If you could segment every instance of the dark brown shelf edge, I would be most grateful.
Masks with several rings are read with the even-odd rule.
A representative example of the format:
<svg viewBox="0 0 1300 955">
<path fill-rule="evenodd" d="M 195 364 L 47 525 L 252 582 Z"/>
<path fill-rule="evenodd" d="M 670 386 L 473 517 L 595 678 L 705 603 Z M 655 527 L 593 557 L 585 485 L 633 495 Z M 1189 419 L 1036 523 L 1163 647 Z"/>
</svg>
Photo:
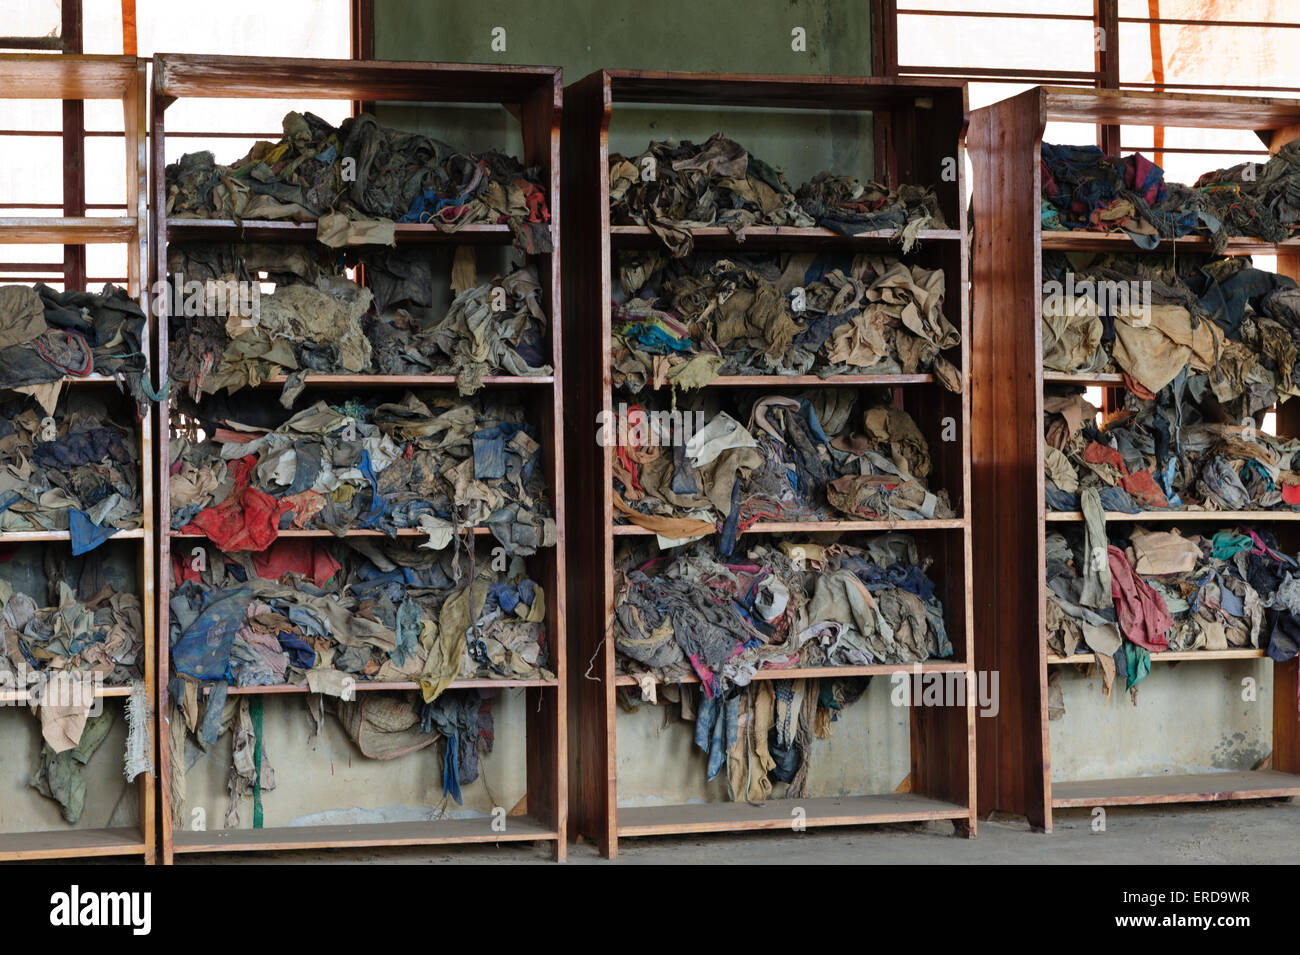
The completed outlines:
<svg viewBox="0 0 1300 955">
<path fill-rule="evenodd" d="M 1192 252 L 1203 251 L 1208 253 L 1213 251 L 1210 239 L 1203 236 L 1192 236 L 1176 239 L 1162 239 L 1155 249 L 1143 249 L 1122 233 L 1096 233 L 1085 230 L 1044 230 L 1041 234 L 1041 249 L 1051 251 L 1080 251 L 1121 252 L 1152 255 L 1170 253 L 1175 251 Z M 1227 245 L 1222 254 L 1227 255 L 1276 254 L 1280 252 L 1300 250 L 1300 237 L 1295 237 L 1276 243 L 1251 237 L 1237 236 L 1228 238 Z"/>
<path fill-rule="evenodd" d="M 341 540 L 351 537 L 390 537 L 382 531 L 360 528 L 350 528 L 341 536 L 327 529 L 295 529 L 278 531 L 276 540 L 283 538 L 299 539 L 330 538 Z M 201 541 L 210 539 L 207 534 L 171 530 L 168 535 L 173 540 L 191 539 Z M 418 528 L 400 528 L 395 531 L 397 537 L 428 537 L 428 532 Z M 483 536 L 491 534 L 491 528 L 480 525 L 472 528 L 461 528 L 460 533 L 470 532 L 476 536 Z M 548 549 L 539 546 L 539 550 Z"/>
<path fill-rule="evenodd" d="M 283 239 L 289 241 L 315 240 L 318 229 L 318 223 L 275 220 L 244 220 L 189 218 L 168 218 L 166 225 L 166 242 L 217 239 L 232 241 L 248 238 L 263 240 Z M 443 230 L 429 223 L 395 223 L 395 238 L 399 244 L 404 241 L 414 243 L 442 243 L 511 244 L 514 235 L 507 224 L 474 223 L 455 230 Z M 349 248 L 363 248 L 367 246 L 349 246 Z M 556 238 L 552 228 L 552 242 Z"/>
<path fill-rule="evenodd" d="M 933 659 L 916 664 L 877 664 L 869 665 L 800 667 L 761 669 L 752 676 L 754 680 L 813 679 L 844 677 L 884 675 L 898 673 L 972 673 L 972 665 L 965 662 Z M 655 679 L 658 685 L 694 684 L 700 682 L 699 677 L 692 674 L 677 680 Z M 618 686 L 639 686 L 635 678 L 627 674 L 615 674 L 614 684 Z"/>
<path fill-rule="evenodd" d="M 71 538 L 70 531 L 5 531 L 0 533 L 0 544 L 9 543 L 13 544 L 39 542 L 69 542 Z M 122 529 L 103 542 L 106 543 L 121 540 L 143 540 L 146 536 L 143 528 Z"/>
<path fill-rule="evenodd" d="M 903 521 L 856 521 L 758 522 L 740 532 L 739 537 L 748 534 L 823 533 L 850 532 L 897 532 L 964 529 L 968 522 L 963 518 Z M 656 536 L 656 531 L 634 524 L 615 524 L 611 526 L 612 536 Z M 714 531 L 701 537 L 716 536 Z"/>
<path fill-rule="evenodd" d="M 491 815 L 469 819 L 451 819 L 409 822 L 319 826 L 286 826 L 251 829 L 199 831 L 176 831 L 173 836 L 175 853 L 310 849 L 354 847 L 483 843 L 532 841 L 557 841 L 559 832 L 544 826 L 528 816 L 506 817 L 506 830 L 501 832 L 493 832 Z"/>
<path fill-rule="evenodd" d="M 1168 522 L 1194 521 L 1199 522 L 1218 522 L 1228 524 L 1244 522 L 1300 521 L 1300 511 L 1187 511 L 1170 509 L 1142 511 L 1134 513 L 1106 511 L 1103 516 L 1107 522 L 1140 522 L 1145 521 Z M 1046 511 L 1046 523 L 1074 523 L 1083 521 L 1082 511 Z"/>
<path fill-rule="evenodd" d="M 322 374 L 305 376 L 306 387 L 372 387 L 376 388 L 393 387 L 454 387 L 457 383 L 457 376 L 449 374 L 419 375 Z M 495 375 L 480 379 L 485 386 L 506 387 L 533 386 L 554 386 L 555 380 L 553 376 L 523 376 Z M 269 377 L 254 388 L 266 388 L 283 385 L 287 379 L 283 374 Z"/>
<path fill-rule="evenodd" d="M 847 245 L 868 243 L 895 246 L 899 244 L 900 231 L 874 230 L 848 235 L 823 227 L 755 226 L 744 229 L 739 238 L 726 227 L 711 226 L 689 230 L 694 239 L 703 240 L 708 244 L 726 244 L 741 249 L 752 239 L 765 240 L 814 240 L 823 244 L 843 243 Z M 609 229 L 611 244 L 615 246 L 632 241 L 639 242 L 651 239 L 659 241 L 651 227 L 635 225 L 613 225 Z M 960 242 L 962 237 L 959 229 L 923 229 L 915 237 L 921 242 L 933 241 Z"/>
<path fill-rule="evenodd" d="M 1098 386 L 1102 387 L 1111 386 L 1123 387 L 1125 383 L 1123 374 L 1114 373 L 1067 373 L 1044 370 L 1043 375 L 1043 384 L 1069 384 Z"/>
<path fill-rule="evenodd" d="M 1256 770 L 1252 771 L 1122 778 L 1091 781 L 1067 782 L 1052 782 L 1052 808 L 1078 808 L 1096 806 L 1142 805 L 1184 802 L 1204 802 L 1243 799 L 1279 798 L 1300 795 L 1300 775 L 1273 770 Z"/>
<path fill-rule="evenodd" d="M 447 690 L 479 688 L 553 688 L 559 685 L 559 680 L 493 679 L 483 679 L 469 678 L 455 681 L 448 685 Z M 227 693 L 232 696 L 247 695 L 305 695 L 312 692 L 306 684 L 272 684 L 274 685 L 240 687 L 228 686 Z M 351 688 L 356 692 L 398 692 L 417 691 L 421 688 L 419 682 L 384 682 L 356 680 Z"/>
<path fill-rule="evenodd" d="M 32 860 L 100 856 L 143 855 L 148 849 L 139 826 L 89 829 L 72 829 L 0 834 L 0 861 Z"/>
<path fill-rule="evenodd" d="M 1248 648 L 1235 648 L 1227 650 L 1206 650 L 1150 652 L 1149 657 L 1151 663 L 1208 662 L 1249 659 L 1267 659 L 1267 653 L 1264 649 Z M 1077 653 L 1071 656 L 1062 657 L 1049 654 L 1045 660 L 1049 666 L 1081 664 L 1090 664 L 1095 662 L 1095 654 L 1087 653 L 1081 654 Z"/>
<path fill-rule="evenodd" d="M 617 831 L 619 838 L 661 834 L 726 831 L 790 829 L 796 817 L 795 810 L 802 810 L 801 822 L 809 827 L 879 824 L 969 818 L 973 811 L 965 806 L 912 793 L 769 800 L 761 805 L 739 802 L 686 804 L 644 807 L 619 806 Z"/>
</svg>

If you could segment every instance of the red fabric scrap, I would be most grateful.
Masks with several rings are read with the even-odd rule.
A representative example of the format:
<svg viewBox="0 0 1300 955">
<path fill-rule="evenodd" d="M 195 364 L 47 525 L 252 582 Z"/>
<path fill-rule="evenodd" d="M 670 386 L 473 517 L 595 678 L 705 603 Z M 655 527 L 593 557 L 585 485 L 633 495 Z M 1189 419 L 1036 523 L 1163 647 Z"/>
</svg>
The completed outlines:
<svg viewBox="0 0 1300 955">
<path fill-rule="evenodd" d="M 1166 634 L 1173 626 L 1173 621 L 1163 597 L 1134 572 L 1123 551 L 1112 545 L 1108 547 L 1108 561 L 1111 574 L 1113 597 L 1121 630 L 1126 638 L 1152 652 L 1160 652 L 1168 649 Z"/>
<path fill-rule="evenodd" d="M 1142 469 L 1122 479 L 1119 484 L 1138 504 L 1146 508 L 1157 508 L 1164 509 L 1168 507 L 1168 501 L 1166 496 L 1147 469 Z"/>
<path fill-rule="evenodd" d="M 253 568 L 259 577 L 272 580 L 280 580 L 285 574 L 294 573 L 311 579 L 317 587 L 324 588 L 341 568 L 341 564 L 335 560 L 326 548 L 318 543 L 301 540 L 286 540 L 264 552 L 252 555 Z"/>
</svg>

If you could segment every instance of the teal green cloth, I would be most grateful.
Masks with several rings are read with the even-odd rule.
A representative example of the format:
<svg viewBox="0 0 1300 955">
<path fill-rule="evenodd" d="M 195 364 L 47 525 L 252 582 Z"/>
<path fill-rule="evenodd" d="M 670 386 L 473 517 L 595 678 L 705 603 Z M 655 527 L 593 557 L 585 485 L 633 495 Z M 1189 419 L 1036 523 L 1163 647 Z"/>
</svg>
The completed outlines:
<svg viewBox="0 0 1300 955">
<path fill-rule="evenodd" d="M 1212 539 L 1213 551 L 1213 558 L 1221 560 L 1228 560 L 1243 550 L 1247 550 L 1253 548 L 1253 541 L 1249 536 L 1225 530 L 1221 530 L 1214 534 Z"/>
<path fill-rule="evenodd" d="M 254 760 L 255 767 L 254 802 L 254 809 L 253 828 L 258 829 L 263 828 L 264 816 L 262 800 L 261 769 L 263 754 L 263 698 L 259 695 L 253 697 L 250 707 L 250 713 L 255 735 Z"/>
<path fill-rule="evenodd" d="M 105 708 L 98 716 L 92 717 L 86 723 L 77 747 L 55 754 L 48 744 L 43 744 L 39 767 L 31 785 L 43 795 L 55 800 L 62 806 L 65 820 L 70 824 L 76 824 L 82 815 L 86 794 L 86 784 L 80 769 L 86 764 L 106 738 L 113 723 L 113 714 Z"/>
<path fill-rule="evenodd" d="M 1149 675 L 1151 664 L 1149 651 L 1142 647 L 1126 641 L 1125 646 L 1128 674 L 1127 689 L 1131 690 Z"/>
</svg>

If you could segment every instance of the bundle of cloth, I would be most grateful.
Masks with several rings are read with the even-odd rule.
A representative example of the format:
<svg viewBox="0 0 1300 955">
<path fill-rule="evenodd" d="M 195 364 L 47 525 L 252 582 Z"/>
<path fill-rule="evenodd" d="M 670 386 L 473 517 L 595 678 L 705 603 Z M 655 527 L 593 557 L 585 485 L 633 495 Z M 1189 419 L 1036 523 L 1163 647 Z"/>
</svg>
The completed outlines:
<svg viewBox="0 0 1300 955">
<path fill-rule="evenodd" d="M 1300 391 L 1296 377 L 1297 349 L 1300 345 L 1300 289 L 1289 277 L 1254 268 L 1248 257 L 1215 258 L 1204 256 L 1069 256 L 1044 254 L 1042 320 L 1044 366 L 1047 371 L 1074 372 L 1120 371 L 1129 389 L 1142 397 L 1180 404 L 1186 394 L 1199 402 L 1211 399 L 1229 420 L 1251 418 Z"/>
<path fill-rule="evenodd" d="M 883 398 L 872 401 L 854 390 L 822 388 L 790 395 L 720 396 L 716 390 L 673 410 L 632 405 L 618 412 L 614 474 L 614 504 L 620 520 L 655 531 L 661 547 L 679 546 L 688 540 L 718 532 L 718 551 L 725 557 L 732 555 L 738 535 L 759 520 L 907 520 L 951 518 L 955 515 L 946 490 L 930 491 L 927 481 L 934 469 L 929 444 L 912 417 Z"/>
<path fill-rule="evenodd" d="M 183 802 L 186 768 L 215 745 L 225 731 L 234 734 L 226 826 L 238 827 L 240 800 L 275 788 L 274 772 L 261 735 L 261 697 L 231 696 L 228 688 L 288 684 L 307 687 L 310 712 L 319 729 L 326 699 L 364 756 L 389 759 L 444 739 L 444 788 L 459 801 L 460 787 L 476 778 L 477 753 L 491 738 L 490 708 L 484 714 L 477 694 L 464 695 L 450 688 L 455 679 L 553 680 L 545 625 L 546 596 L 518 557 L 501 570 L 469 555 L 442 553 L 381 539 L 351 538 L 344 545 L 285 540 L 260 553 L 225 554 L 208 547 L 173 553 L 169 640 L 173 675 L 167 689 L 178 710 L 170 722 L 173 794 Z M 366 681 L 417 684 L 418 692 L 397 695 L 358 692 Z"/>
<path fill-rule="evenodd" d="M 1231 236 L 1249 236 L 1273 242 L 1283 241 L 1300 230 L 1300 142 L 1291 142 L 1265 163 L 1248 162 L 1202 175 L 1192 187 L 1165 181 L 1163 170 L 1138 153 L 1119 158 L 1107 156 L 1097 147 L 1042 144 L 1040 164 L 1042 183 L 1042 228 L 1060 230 L 1124 231 L 1142 248 L 1154 248 L 1160 240 L 1194 235 L 1207 236 L 1217 252 L 1222 250 Z"/>
<path fill-rule="evenodd" d="M 0 580 L 0 606 L 5 638 L 5 653 L 0 659 L 0 679 L 11 688 L 26 689 L 38 677 L 59 674 L 85 676 L 111 686 L 127 686 L 143 677 L 144 632 L 140 599 L 103 551 L 82 558 L 66 559 L 57 548 L 43 548 L 38 569 L 30 561 L 36 555 L 22 545 L 5 545 L 0 555 L 7 568 Z"/>
<path fill-rule="evenodd" d="M 144 630 L 141 600 L 113 562 L 101 552 L 82 558 L 67 559 L 55 548 L 45 548 L 38 558 L 30 548 L 7 544 L 0 553 L 0 613 L 4 634 L 4 651 L 0 658 L 0 687 L 23 693 L 41 725 L 42 745 L 30 786 L 60 804 L 65 822 L 77 824 L 84 809 L 88 788 L 81 769 L 103 745 L 114 723 L 114 714 L 95 693 L 98 687 L 130 687 L 125 709 L 127 732 L 123 769 L 128 781 L 151 769 L 149 693 L 144 681 Z"/>
<path fill-rule="evenodd" d="M 174 677 L 168 693 L 184 708 L 186 724 L 208 743 L 215 741 L 226 688 L 294 684 L 330 696 L 350 698 L 357 685 L 365 681 L 417 683 L 426 701 L 434 700 L 457 679 L 550 679 L 545 622 L 545 594 L 516 557 L 501 572 L 484 556 L 431 552 L 414 544 L 354 537 L 344 544 L 286 540 L 259 554 L 224 554 L 211 547 L 177 549 L 172 566 L 174 585 L 170 601 L 170 647 Z"/>
<path fill-rule="evenodd" d="M 284 529 L 326 528 L 340 535 L 351 528 L 377 529 L 391 536 L 402 528 L 418 528 L 427 534 L 426 548 L 445 549 L 460 530 L 484 525 L 510 555 L 528 555 L 555 542 L 556 530 L 536 431 L 516 401 L 463 399 L 435 391 L 419 397 L 409 392 L 398 402 L 352 400 L 335 407 L 321 400 L 286 419 L 285 412 L 244 404 L 229 418 L 211 400 L 189 411 L 202 426 L 201 434 L 180 428 L 169 446 L 171 528 L 203 534 L 224 552 L 265 551 Z"/>
<path fill-rule="evenodd" d="M 896 191 L 876 182 L 862 183 L 852 177 L 823 172 L 793 192 L 782 173 L 718 132 L 701 146 L 690 142 L 651 142 L 640 156 L 610 155 L 609 166 L 611 224 L 648 226 L 675 258 L 689 255 L 694 248 L 692 229 L 723 226 L 743 241 L 745 230 L 752 226 L 780 226 L 806 229 L 818 225 L 846 234 L 889 229 L 909 252 L 922 228 L 947 228 L 932 189 L 907 185 Z"/>
<path fill-rule="evenodd" d="M 759 803 L 769 798 L 800 798 L 808 795 L 808 781 L 817 739 L 829 739 L 842 712 L 865 695 L 871 676 L 809 679 L 757 680 L 746 686 L 733 685 L 725 692 L 711 697 L 697 684 L 666 684 L 646 698 L 629 687 L 619 687 L 618 701 L 625 710 L 635 711 L 645 704 L 656 705 L 694 725 L 693 742 L 705 759 L 705 780 L 713 781 L 725 770 L 725 797 Z"/>
<path fill-rule="evenodd" d="M 894 533 L 865 538 L 862 546 L 778 538 L 749 548 L 743 558 L 724 558 L 712 544 L 703 541 L 671 556 L 650 556 L 634 545 L 617 557 L 614 639 L 621 669 L 635 678 L 647 696 L 653 695 L 655 682 L 672 682 L 694 673 L 709 699 L 727 695 L 732 686 L 747 686 L 760 669 L 914 663 L 953 655 L 935 585 L 926 574 L 930 561 L 920 555 L 913 537 Z"/>
<path fill-rule="evenodd" d="M 228 166 L 216 164 L 211 152 L 190 153 L 165 168 L 167 217 L 182 218 L 318 222 L 318 240 L 331 247 L 369 244 L 394 245 L 395 222 L 429 223 L 448 233 L 476 223 L 509 225 L 517 247 L 528 254 L 551 252 L 550 218 L 542 169 L 525 167 L 515 158 L 491 151 L 475 156 L 430 137 L 385 127 L 368 113 L 346 119 L 337 128 L 313 114 L 290 112 L 283 119 L 280 142 L 257 141 L 247 155 Z"/>
<path fill-rule="evenodd" d="M 0 532 L 53 530 L 70 532 L 73 556 L 94 550 L 118 531 L 140 527 L 141 514 L 139 443 L 134 429 L 120 428 L 111 409 L 100 400 L 90 400 L 79 394 L 61 402 L 50 416 L 29 397 L 14 397 L 0 401 Z"/>
<path fill-rule="evenodd" d="M 720 374 L 804 375 L 931 373 L 949 390 L 961 391 L 961 371 L 944 353 L 960 345 L 960 333 L 944 315 L 945 276 L 942 270 L 929 270 L 888 257 L 871 255 L 699 256 L 678 260 L 655 252 L 625 254 L 619 261 L 620 292 L 613 314 L 613 382 L 634 392 L 666 385 L 687 390 L 707 385 Z"/>
<path fill-rule="evenodd" d="M 119 386 L 134 399 L 138 413 L 142 418 L 151 403 L 147 381 L 148 369 L 142 345 L 147 321 L 138 303 L 124 290 L 107 283 L 101 293 L 71 290 L 59 293 L 45 285 L 0 285 L 0 387 L 33 395 L 51 413 L 64 378 L 101 375 L 117 379 Z"/>
<path fill-rule="evenodd" d="M 1266 648 L 1269 657 L 1281 663 L 1296 657 L 1300 642 L 1300 561 L 1280 551 L 1272 532 L 1245 527 L 1223 528 L 1206 537 L 1173 529 L 1151 530 L 1139 524 L 1120 527 L 1089 519 L 1082 531 L 1047 534 L 1047 648 L 1061 656 L 1092 653 L 1101 672 L 1105 694 L 1120 676 L 1131 691 L 1149 674 L 1152 655 L 1168 651 L 1225 650 L 1232 648 Z"/>
<path fill-rule="evenodd" d="M 535 266 L 524 266 L 480 284 L 472 251 L 464 246 L 452 266 L 452 298 L 445 308 L 435 307 L 434 262 L 428 250 L 406 248 L 362 253 L 347 260 L 363 267 L 368 287 L 361 287 L 301 245 L 173 243 L 169 248 L 169 268 L 174 286 L 210 289 L 222 289 L 227 304 L 235 297 L 225 290 L 250 290 L 234 309 L 200 308 L 201 299 L 170 318 L 170 374 L 193 398 L 255 387 L 276 376 L 286 376 L 280 402 L 289 408 L 302 392 L 307 374 L 456 374 L 462 395 L 479 391 L 485 374 L 546 375 L 553 370 L 547 362 L 547 316 L 541 302 L 542 289 Z M 274 291 L 260 292 L 261 280 L 275 283 Z"/>
<path fill-rule="evenodd" d="M 1099 424 L 1097 408 L 1089 404 L 1077 388 L 1052 387 L 1045 393 L 1045 499 L 1049 510 L 1079 511 L 1086 491 L 1094 493 L 1102 510 L 1135 513 L 1147 510 L 1295 510 L 1300 504 L 1300 438 L 1279 438 L 1262 430 L 1257 424 L 1224 421 L 1187 395 L 1178 403 L 1140 398 L 1132 392 L 1125 393 L 1124 407 Z"/>
</svg>

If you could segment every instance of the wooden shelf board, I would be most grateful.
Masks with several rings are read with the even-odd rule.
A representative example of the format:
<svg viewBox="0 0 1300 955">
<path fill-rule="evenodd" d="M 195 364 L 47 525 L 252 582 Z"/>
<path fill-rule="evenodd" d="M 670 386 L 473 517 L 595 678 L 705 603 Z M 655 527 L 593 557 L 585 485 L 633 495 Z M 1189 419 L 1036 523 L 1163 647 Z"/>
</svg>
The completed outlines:
<svg viewBox="0 0 1300 955">
<path fill-rule="evenodd" d="M 1300 104 L 1297 100 L 1236 95 L 1232 96 L 1136 90 L 1104 90 L 1051 86 L 1041 88 L 1043 111 L 1047 120 L 1091 124 L 1172 126 L 1255 131 L 1274 129 L 1300 124 Z"/>
<path fill-rule="evenodd" d="M 1234 799 L 1275 798 L 1300 795 L 1300 775 L 1271 770 L 1127 778 L 1074 782 L 1052 782 L 1052 807 L 1059 808 L 1221 801 Z"/>
<path fill-rule="evenodd" d="M 738 238 L 726 227 L 707 227 L 692 229 L 691 233 L 696 249 L 729 249 L 733 250 L 843 247 L 848 248 L 865 246 L 886 247 L 902 255 L 895 231 L 867 231 L 849 237 L 823 227 L 801 228 L 777 226 L 753 226 L 744 230 L 742 238 Z M 657 245 L 661 241 L 648 226 L 630 225 L 615 225 L 610 227 L 610 241 L 613 248 L 637 248 Z M 918 232 L 920 243 L 914 251 L 920 251 L 929 242 L 961 242 L 961 232 L 954 229 L 929 229 Z"/>
<path fill-rule="evenodd" d="M 124 99 L 135 81 L 137 65 L 135 57 L 94 55 L 64 55 L 14 53 L 0 55 L 0 99 L 38 99 L 97 100 Z"/>
<path fill-rule="evenodd" d="M 1109 386 L 1124 387 L 1124 376 L 1116 373 L 1066 373 L 1044 370 L 1043 375 L 1044 384 L 1072 384 L 1088 386 Z"/>
<path fill-rule="evenodd" d="M 0 544 L 9 543 L 14 543 L 70 541 L 71 536 L 69 531 L 43 531 L 12 531 L 0 532 Z M 122 540 L 142 540 L 145 536 L 145 531 L 142 527 L 117 531 L 106 543 Z"/>
<path fill-rule="evenodd" d="M 803 809 L 807 827 L 893 823 L 916 821 L 969 818 L 970 810 L 957 804 L 909 793 L 858 796 L 771 800 L 757 806 L 744 802 L 729 802 L 647 807 L 619 807 L 618 812 L 618 837 L 666 834 L 790 829 L 796 808 Z"/>
<path fill-rule="evenodd" d="M 244 220 L 185 218 L 168 218 L 167 223 L 167 242 L 200 240 L 231 241 L 251 240 L 270 241 L 279 239 L 296 242 L 314 239 L 317 233 L 317 223 L 273 220 Z M 398 243 L 498 244 L 507 246 L 514 240 L 508 225 L 482 223 L 466 225 L 453 232 L 442 231 L 433 225 L 417 223 L 396 223 L 395 232 Z"/>
<path fill-rule="evenodd" d="M 864 375 L 840 375 L 825 377 L 814 375 L 720 375 L 703 387 L 709 388 L 720 387 L 804 387 L 868 387 L 873 386 L 888 387 L 933 383 L 935 379 L 932 374 L 868 374 Z"/>
<path fill-rule="evenodd" d="M 881 532 L 962 529 L 966 523 L 962 518 L 951 519 L 878 521 L 860 520 L 842 520 L 786 522 L 770 521 L 756 522 L 740 534 L 828 533 L 849 532 Z M 614 536 L 654 536 L 656 531 L 633 524 L 614 524 L 611 529 Z"/>
<path fill-rule="evenodd" d="M 617 102 L 629 102 L 758 108 L 769 111 L 775 109 L 804 109 L 883 110 L 916 109 L 918 100 L 953 99 L 965 103 L 959 80 L 934 77 L 880 77 L 805 75 L 732 74 L 624 69 L 606 71 L 611 97 Z"/>
<path fill-rule="evenodd" d="M 72 245 L 134 242 L 137 237 L 137 220 L 133 217 L 0 217 L 0 244 L 68 244 Z"/>
<path fill-rule="evenodd" d="M 754 674 L 753 680 L 811 679 L 877 675 L 918 672 L 925 673 L 970 672 L 969 664 L 953 661 L 931 660 L 918 664 L 798 667 L 779 669 L 763 669 Z M 658 684 L 667 685 L 700 683 L 699 677 L 693 674 L 675 680 L 656 680 Z M 637 686 L 637 682 L 631 675 L 617 674 L 613 683 L 619 686 Z"/>
<path fill-rule="evenodd" d="M 318 374 L 306 376 L 305 380 L 307 387 L 371 387 L 375 388 L 394 387 L 455 387 L 457 380 L 456 375 L 378 375 L 356 374 Z M 520 376 L 499 375 L 482 377 L 484 386 L 497 387 L 552 386 L 555 380 L 553 376 Z M 278 375 L 267 379 L 257 387 L 282 387 L 288 376 Z"/>
<path fill-rule="evenodd" d="M 1266 650 L 1251 648 L 1241 648 L 1225 650 L 1180 651 L 1151 652 L 1150 659 L 1151 663 L 1198 662 L 1263 658 L 1267 656 Z M 1076 654 L 1064 657 L 1048 654 L 1047 659 L 1048 665 L 1086 664 L 1095 663 L 1095 655 L 1090 653 Z"/>
<path fill-rule="evenodd" d="M 1139 254 L 1166 254 L 1176 251 L 1184 253 L 1213 252 L 1209 238 L 1198 236 L 1162 240 L 1154 250 L 1145 250 L 1135 244 L 1124 232 L 1101 233 L 1084 230 L 1043 230 L 1041 246 L 1044 250 L 1113 252 Z M 1284 250 L 1300 251 L 1300 238 L 1292 238 L 1279 243 L 1248 237 L 1229 237 L 1224 255 L 1272 255 Z"/>
<path fill-rule="evenodd" d="M 483 843 L 557 840 L 558 833 L 529 817 L 507 817 L 505 832 L 493 832 L 491 816 L 477 818 L 432 820 L 427 822 L 412 822 L 317 826 L 290 826 L 265 828 L 199 831 L 176 831 L 173 836 L 175 853 L 342 848 L 349 847 Z"/>
<path fill-rule="evenodd" d="M 96 689 L 94 695 L 99 698 L 122 698 L 129 697 L 131 693 L 131 686 L 104 686 Z M 0 690 L 0 703 L 26 703 L 29 698 L 29 690 Z"/>
<path fill-rule="evenodd" d="M 154 86 L 156 94 L 168 100 L 178 97 L 331 99 L 373 101 L 521 103 L 530 94 L 553 89 L 558 72 L 557 67 L 437 63 L 285 57 L 160 53 L 155 58 Z"/>
<path fill-rule="evenodd" d="M 1170 522 L 1205 521 L 1232 524 L 1246 522 L 1289 521 L 1300 521 L 1300 512 L 1294 511 L 1254 510 L 1228 511 L 1167 510 L 1149 510 L 1131 514 L 1126 512 L 1106 511 L 1104 515 L 1106 522 Z M 1047 511 L 1046 522 L 1055 523 L 1081 522 L 1084 518 L 1081 511 Z"/>
<path fill-rule="evenodd" d="M 124 827 L 120 828 L 72 829 L 18 833 L 7 833 L 0 835 L 0 861 L 71 858 L 76 857 L 127 855 L 145 854 L 146 846 L 139 828 Z"/>
<path fill-rule="evenodd" d="M 452 681 L 448 689 L 531 687 L 546 688 L 558 686 L 558 680 L 494 679 L 465 679 Z M 268 686 L 229 687 L 227 691 L 231 696 L 248 695 L 309 694 L 311 690 L 307 685 L 285 684 L 276 684 Z M 357 679 L 353 685 L 354 691 L 418 691 L 421 685 L 416 682 L 379 682 Z M 204 686 L 204 694 L 210 691 Z"/>
<path fill-rule="evenodd" d="M 388 537 L 384 532 L 370 529 L 350 528 L 341 536 L 328 529 L 290 529 L 277 531 L 277 538 L 327 538 L 340 539 L 366 537 Z M 206 540 L 210 538 L 205 533 L 171 530 L 169 536 L 173 539 L 183 539 Z M 395 531 L 397 537 L 427 537 L 427 532 L 419 528 L 400 528 Z M 467 530 L 478 537 L 491 534 L 491 529 L 482 525 L 462 530 L 462 534 Z"/>
</svg>

